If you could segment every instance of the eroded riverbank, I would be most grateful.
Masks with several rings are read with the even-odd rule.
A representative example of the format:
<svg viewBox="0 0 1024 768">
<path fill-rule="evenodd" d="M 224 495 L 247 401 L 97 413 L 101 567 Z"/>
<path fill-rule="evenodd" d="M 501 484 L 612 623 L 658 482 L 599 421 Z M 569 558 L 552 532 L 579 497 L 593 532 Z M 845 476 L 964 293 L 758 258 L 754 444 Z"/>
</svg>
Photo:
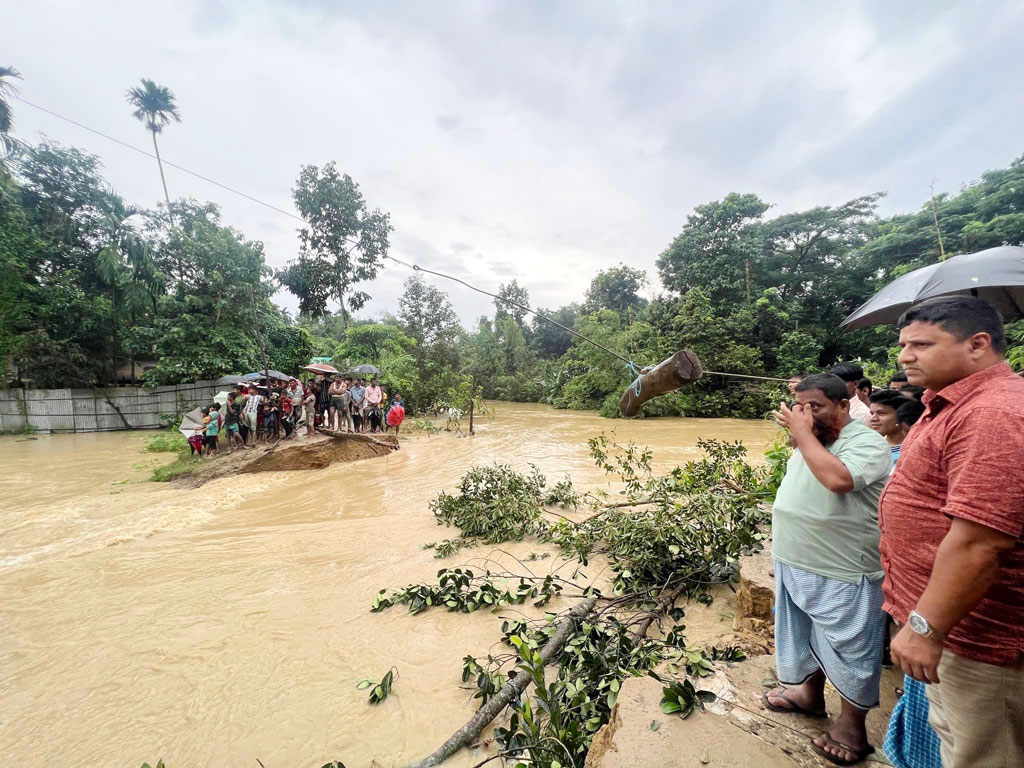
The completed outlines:
<svg viewBox="0 0 1024 768">
<path fill-rule="evenodd" d="M 605 478 L 590 460 L 585 440 L 604 430 L 651 446 L 662 469 L 697 456 L 696 438 L 742 439 L 756 455 L 775 432 L 768 424 L 744 421 L 664 419 L 613 423 L 594 415 L 499 403 L 494 421 L 479 423 L 476 438 L 403 436 L 402 450 L 381 457 L 301 472 L 271 472 L 223 477 L 195 489 L 140 482 L 163 457 L 139 452 L 146 435 L 135 433 L 41 437 L 33 441 L 0 440 L 6 468 L 0 491 L 8 503 L 0 514 L 0 609 L 3 718 L 0 722 L 0 758 L 13 765 L 40 766 L 66 762 L 132 768 L 162 756 L 170 768 L 198 765 L 316 766 L 336 757 L 351 766 L 391 766 L 431 751 L 474 712 L 473 692 L 459 688 L 462 656 L 483 653 L 499 638 L 500 619 L 488 613 L 368 613 L 376 590 L 431 579 L 438 569 L 486 556 L 490 549 L 472 549 L 441 562 L 420 546 L 451 534 L 436 526 L 426 504 L 474 463 L 505 461 L 521 469 L 533 461 L 553 482 L 570 473 L 579 488 L 605 487 Z M 393 665 L 400 671 L 392 698 L 374 708 L 354 685 L 359 678 L 381 675 Z M 502 549 L 520 558 L 543 548 L 525 541 Z M 551 558 L 530 565 L 542 574 L 559 563 Z M 476 758 L 466 753 L 449 764 L 472 765 Z M 596 578 L 601 564 L 594 562 L 585 573 Z"/>
</svg>

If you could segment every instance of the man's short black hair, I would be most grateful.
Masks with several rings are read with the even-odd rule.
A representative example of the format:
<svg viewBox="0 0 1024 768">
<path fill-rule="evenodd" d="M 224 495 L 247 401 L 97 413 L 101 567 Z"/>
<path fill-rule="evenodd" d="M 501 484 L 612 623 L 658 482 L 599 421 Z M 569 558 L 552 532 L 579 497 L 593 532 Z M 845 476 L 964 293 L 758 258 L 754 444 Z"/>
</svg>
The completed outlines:
<svg viewBox="0 0 1024 768">
<path fill-rule="evenodd" d="M 857 389 L 863 389 L 867 388 L 869 390 L 873 388 L 872 382 L 866 377 L 860 380 L 857 386 Z"/>
<path fill-rule="evenodd" d="M 924 411 L 925 407 L 919 400 L 913 399 L 905 399 L 905 402 L 900 405 L 896 412 L 896 416 L 898 423 L 910 426 L 916 423 Z"/>
<path fill-rule="evenodd" d="M 789 375 L 788 379 L 792 380 L 793 379 L 801 380 L 809 374 L 801 372 L 793 373 L 793 374 Z"/>
<path fill-rule="evenodd" d="M 899 383 L 908 381 L 907 375 L 905 371 L 899 371 L 889 378 L 890 385 L 893 383 Z"/>
<path fill-rule="evenodd" d="M 831 373 L 824 374 L 814 374 L 806 376 L 796 387 L 797 392 L 813 390 L 821 390 L 825 396 L 834 402 L 838 402 L 849 399 L 846 384 L 841 378 Z"/>
<path fill-rule="evenodd" d="M 901 329 L 916 321 L 937 325 L 945 331 L 953 335 L 958 341 L 962 341 L 975 334 L 983 332 L 990 335 L 993 349 L 1002 356 L 1007 346 L 1002 318 L 996 309 L 980 299 L 970 296 L 949 296 L 929 299 L 913 306 L 902 315 L 897 323 L 897 328 Z"/>
<path fill-rule="evenodd" d="M 896 410 L 903 404 L 907 402 L 909 398 L 905 396 L 900 392 L 892 390 L 884 389 L 870 395 L 869 400 L 872 404 L 878 404 L 890 407 Z"/>
<path fill-rule="evenodd" d="M 925 391 L 924 387 L 913 385 L 909 385 L 901 388 L 900 392 L 907 397 L 914 399 L 921 400 Z"/>
<path fill-rule="evenodd" d="M 845 362 L 837 365 L 830 369 L 827 373 L 837 376 L 845 382 L 859 382 L 864 376 L 863 369 L 859 364 L 851 362 Z"/>
<path fill-rule="evenodd" d="M 211 409 L 219 411 L 221 408 L 221 406 L 219 402 L 214 402 L 210 407 Z"/>
</svg>

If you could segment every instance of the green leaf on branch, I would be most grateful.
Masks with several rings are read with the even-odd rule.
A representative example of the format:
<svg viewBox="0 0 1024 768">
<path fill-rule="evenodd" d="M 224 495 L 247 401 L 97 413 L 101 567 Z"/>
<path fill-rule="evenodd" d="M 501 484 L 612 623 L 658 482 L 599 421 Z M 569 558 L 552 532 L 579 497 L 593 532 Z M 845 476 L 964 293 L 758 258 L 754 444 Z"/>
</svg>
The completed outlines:
<svg viewBox="0 0 1024 768">
<path fill-rule="evenodd" d="M 379 683 L 374 686 L 369 695 L 369 704 L 377 704 L 384 701 L 390 695 L 393 684 L 393 677 L 397 670 L 393 668 L 384 675 Z"/>
</svg>

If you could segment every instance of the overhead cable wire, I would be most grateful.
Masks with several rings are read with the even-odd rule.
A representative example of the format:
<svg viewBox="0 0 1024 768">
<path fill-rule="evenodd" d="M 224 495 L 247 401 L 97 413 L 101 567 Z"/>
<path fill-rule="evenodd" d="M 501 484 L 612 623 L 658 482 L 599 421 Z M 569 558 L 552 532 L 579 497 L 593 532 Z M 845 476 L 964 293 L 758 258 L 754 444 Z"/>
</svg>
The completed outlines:
<svg viewBox="0 0 1024 768">
<path fill-rule="evenodd" d="M 305 224 L 309 224 L 303 218 L 248 194 L 163 158 L 158 158 L 155 154 L 27 100 L 15 93 L 10 96 L 25 104 L 152 159 L 158 159 L 166 165 Z M 474 291 L 511 305 L 553 324 L 561 329 L 622 361 L 637 377 L 634 387 L 638 382 L 640 373 L 633 361 L 547 316 L 542 314 L 527 306 L 479 288 L 459 278 L 403 261 L 391 255 L 385 257 L 407 268 L 456 282 Z M 722 372 L 707 370 L 703 373 L 720 376 L 782 382 L 789 379 Z"/>
<path fill-rule="evenodd" d="M 306 223 L 304 219 L 288 211 L 254 197 L 248 194 L 191 170 L 164 158 L 158 158 L 162 163 L 211 184 L 251 201 L 301 222 Z M 11 94 L 12 98 L 16 99 L 32 107 L 118 144 L 153 159 L 158 159 L 155 154 L 110 135 L 90 127 L 56 112 L 31 102 L 17 95 Z"/>
<path fill-rule="evenodd" d="M 502 303 L 506 303 L 523 310 L 551 323 L 622 361 L 634 372 L 640 374 L 631 360 L 601 344 L 590 339 L 545 315 L 527 306 L 477 287 L 459 278 L 414 264 L 409 263 L 387 254 L 386 258 L 414 271 L 422 272 L 456 282 L 474 291 L 491 297 Z M 703 373 L 722 376 L 782 382 L 788 382 L 786 378 L 769 377 L 721 372 L 707 370 Z"/>
<path fill-rule="evenodd" d="M 408 263 L 390 255 L 384 257 L 415 271 L 430 274 L 456 282 L 472 290 L 493 298 L 502 303 L 509 304 L 532 314 L 555 325 L 560 328 L 604 351 L 629 365 L 633 362 L 605 346 L 586 337 L 572 329 L 547 316 L 540 313 L 527 306 L 477 287 L 459 278 L 413 264 Z"/>
</svg>

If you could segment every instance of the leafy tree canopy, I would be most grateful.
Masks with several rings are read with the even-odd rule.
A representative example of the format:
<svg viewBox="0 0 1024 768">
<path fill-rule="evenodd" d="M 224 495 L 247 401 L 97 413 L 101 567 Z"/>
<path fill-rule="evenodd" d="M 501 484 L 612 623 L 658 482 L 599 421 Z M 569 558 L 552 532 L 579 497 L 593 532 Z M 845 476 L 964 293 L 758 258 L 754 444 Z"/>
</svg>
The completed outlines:
<svg viewBox="0 0 1024 768">
<path fill-rule="evenodd" d="M 591 282 L 585 297 L 585 310 L 591 312 L 601 309 L 610 309 L 621 313 L 630 310 L 637 310 L 647 302 L 639 296 L 639 292 L 647 282 L 646 273 L 642 270 L 629 267 L 625 265 L 598 272 Z"/>
<path fill-rule="evenodd" d="M 314 317 L 326 315 L 328 299 L 333 299 L 340 304 L 343 320 L 347 323 L 347 309 L 359 310 L 370 297 L 359 285 L 373 280 L 381 269 L 389 248 L 390 216 L 377 209 L 369 210 L 357 183 L 347 174 L 339 174 L 335 162 L 330 162 L 321 169 L 314 165 L 303 166 L 293 192 L 296 207 L 308 226 L 299 230 L 301 248 L 299 257 L 277 275 L 280 283 L 298 298 L 301 312 Z"/>
</svg>

